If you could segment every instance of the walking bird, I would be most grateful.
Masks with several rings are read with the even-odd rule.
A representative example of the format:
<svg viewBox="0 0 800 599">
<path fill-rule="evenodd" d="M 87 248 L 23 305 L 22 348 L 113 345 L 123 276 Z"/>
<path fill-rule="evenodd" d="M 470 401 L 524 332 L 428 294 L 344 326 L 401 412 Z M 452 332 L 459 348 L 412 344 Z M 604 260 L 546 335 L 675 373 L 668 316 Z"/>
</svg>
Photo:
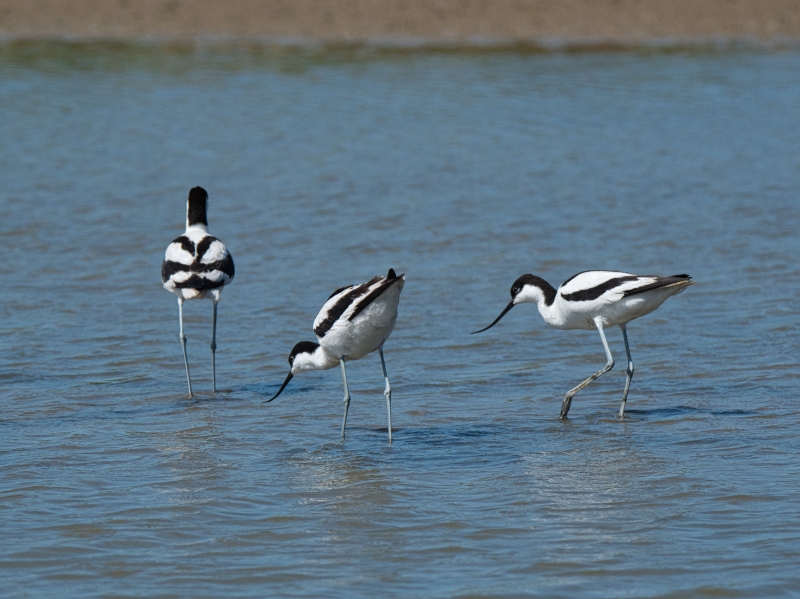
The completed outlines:
<svg viewBox="0 0 800 599">
<path fill-rule="evenodd" d="M 641 276 L 623 272 L 605 271 L 586 271 L 575 275 L 563 283 L 557 290 L 544 280 L 531 274 L 522 275 L 513 284 L 511 290 L 511 301 L 490 326 L 473 333 L 480 333 L 492 327 L 515 305 L 523 303 L 535 303 L 545 322 L 558 329 L 568 330 L 573 329 L 598 330 L 607 356 L 607 363 L 603 368 L 566 393 L 562 404 L 560 417 L 566 420 L 574 395 L 590 383 L 610 370 L 615 365 L 603 329 L 612 326 L 619 326 L 622 332 L 628 361 L 626 382 L 619 414 L 620 419 L 624 417 L 627 397 L 634 370 L 627 337 L 626 326 L 628 322 L 654 311 L 668 298 L 681 292 L 693 282 L 690 276 L 685 274 L 669 276 Z"/>
</svg>

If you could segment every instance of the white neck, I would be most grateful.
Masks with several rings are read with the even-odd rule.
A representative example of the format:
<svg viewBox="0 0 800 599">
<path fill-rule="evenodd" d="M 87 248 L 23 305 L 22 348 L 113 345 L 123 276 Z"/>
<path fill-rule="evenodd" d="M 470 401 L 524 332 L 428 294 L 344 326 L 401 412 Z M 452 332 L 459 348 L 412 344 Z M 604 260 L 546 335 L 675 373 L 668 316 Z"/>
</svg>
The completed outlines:
<svg viewBox="0 0 800 599">
<path fill-rule="evenodd" d="M 339 366 L 339 359 L 331 353 L 320 346 L 312 353 L 300 353 L 296 355 L 293 363 L 291 372 L 294 374 L 301 372 L 316 370 L 324 370 Z"/>
<path fill-rule="evenodd" d="M 186 233 L 195 232 L 200 232 L 207 233 L 208 229 L 207 225 L 201 224 L 188 225 L 188 220 L 187 218 Z"/>
<path fill-rule="evenodd" d="M 535 303 L 541 316 L 546 323 L 557 328 L 562 319 L 558 305 L 558 301 L 554 301 L 551 305 L 547 305 L 543 290 L 537 286 L 533 285 L 525 285 L 521 291 L 514 299 L 514 304 L 527 303 Z"/>
</svg>

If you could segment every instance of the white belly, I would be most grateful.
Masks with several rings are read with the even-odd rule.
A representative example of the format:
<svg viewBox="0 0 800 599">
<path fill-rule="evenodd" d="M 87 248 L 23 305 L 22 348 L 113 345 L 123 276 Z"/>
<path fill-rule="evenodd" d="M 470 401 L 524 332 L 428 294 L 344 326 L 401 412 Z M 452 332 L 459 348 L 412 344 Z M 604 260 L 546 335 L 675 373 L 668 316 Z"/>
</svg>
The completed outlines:
<svg viewBox="0 0 800 599">
<path fill-rule="evenodd" d="M 669 297 L 683 291 L 685 287 L 675 286 L 656 289 L 608 303 L 600 304 L 594 301 L 580 302 L 567 302 L 559 298 L 560 306 L 560 318 L 555 322 L 549 323 L 556 328 L 569 330 L 574 329 L 592 330 L 596 328 L 595 318 L 599 319 L 605 327 L 619 326 L 654 311 Z"/>
<path fill-rule="evenodd" d="M 215 302 L 219 302 L 222 287 L 216 289 L 206 290 L 200 290 L 189 288 L 177 288 L 164 283 L 163 287 L 184 300 L 203 299 L 210 299 Z"/>
</svg>

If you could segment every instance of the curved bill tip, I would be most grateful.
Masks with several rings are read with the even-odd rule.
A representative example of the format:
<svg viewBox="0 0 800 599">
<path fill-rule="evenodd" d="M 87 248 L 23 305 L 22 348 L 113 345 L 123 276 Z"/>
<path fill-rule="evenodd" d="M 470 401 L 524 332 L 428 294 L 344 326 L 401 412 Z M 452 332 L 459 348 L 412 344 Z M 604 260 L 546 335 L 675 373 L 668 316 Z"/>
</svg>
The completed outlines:
<svg viewBox="0 0 800 599">
<path fill-rule="evenodd" d="M 496 324 L 510 309 L 514 307 L 514 301 L 512 300 L 495 320 L 489 325 L 481 330 L 475 331 L 469 334 L 480 333 L 487 330 Z"/>
<path fill-rule="evenodd" d="M 293 375 L 291 371 L 290 371 L 288 375 L 277 393 L 271 398 L 261 403 L 267 403 L 272 401 L 279 396 L 284 389 L 288 384 L 293 377 Z"/>
</svg>

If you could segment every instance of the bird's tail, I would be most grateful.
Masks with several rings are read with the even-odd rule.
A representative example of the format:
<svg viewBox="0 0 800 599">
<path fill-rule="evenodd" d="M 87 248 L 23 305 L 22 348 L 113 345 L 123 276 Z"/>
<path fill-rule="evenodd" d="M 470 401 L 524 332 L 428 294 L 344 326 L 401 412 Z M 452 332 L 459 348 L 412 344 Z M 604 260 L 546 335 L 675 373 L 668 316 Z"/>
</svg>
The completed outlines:
<svg viewBox="0 0 800 599">
<path fill-rule="evenodd" d="M 622 297 L 626 297 L 657 289 L 675 287 L 681 287 L 681 291 L 686 287 L 694 283 L 694 282 L 691 276 L 687 274 L 678 274 L 678 275 L 659 277 L 655 277 L 655 281 L 648 285 L 638 288 L 630 290 L 624 293 Z"/>
</svg>

